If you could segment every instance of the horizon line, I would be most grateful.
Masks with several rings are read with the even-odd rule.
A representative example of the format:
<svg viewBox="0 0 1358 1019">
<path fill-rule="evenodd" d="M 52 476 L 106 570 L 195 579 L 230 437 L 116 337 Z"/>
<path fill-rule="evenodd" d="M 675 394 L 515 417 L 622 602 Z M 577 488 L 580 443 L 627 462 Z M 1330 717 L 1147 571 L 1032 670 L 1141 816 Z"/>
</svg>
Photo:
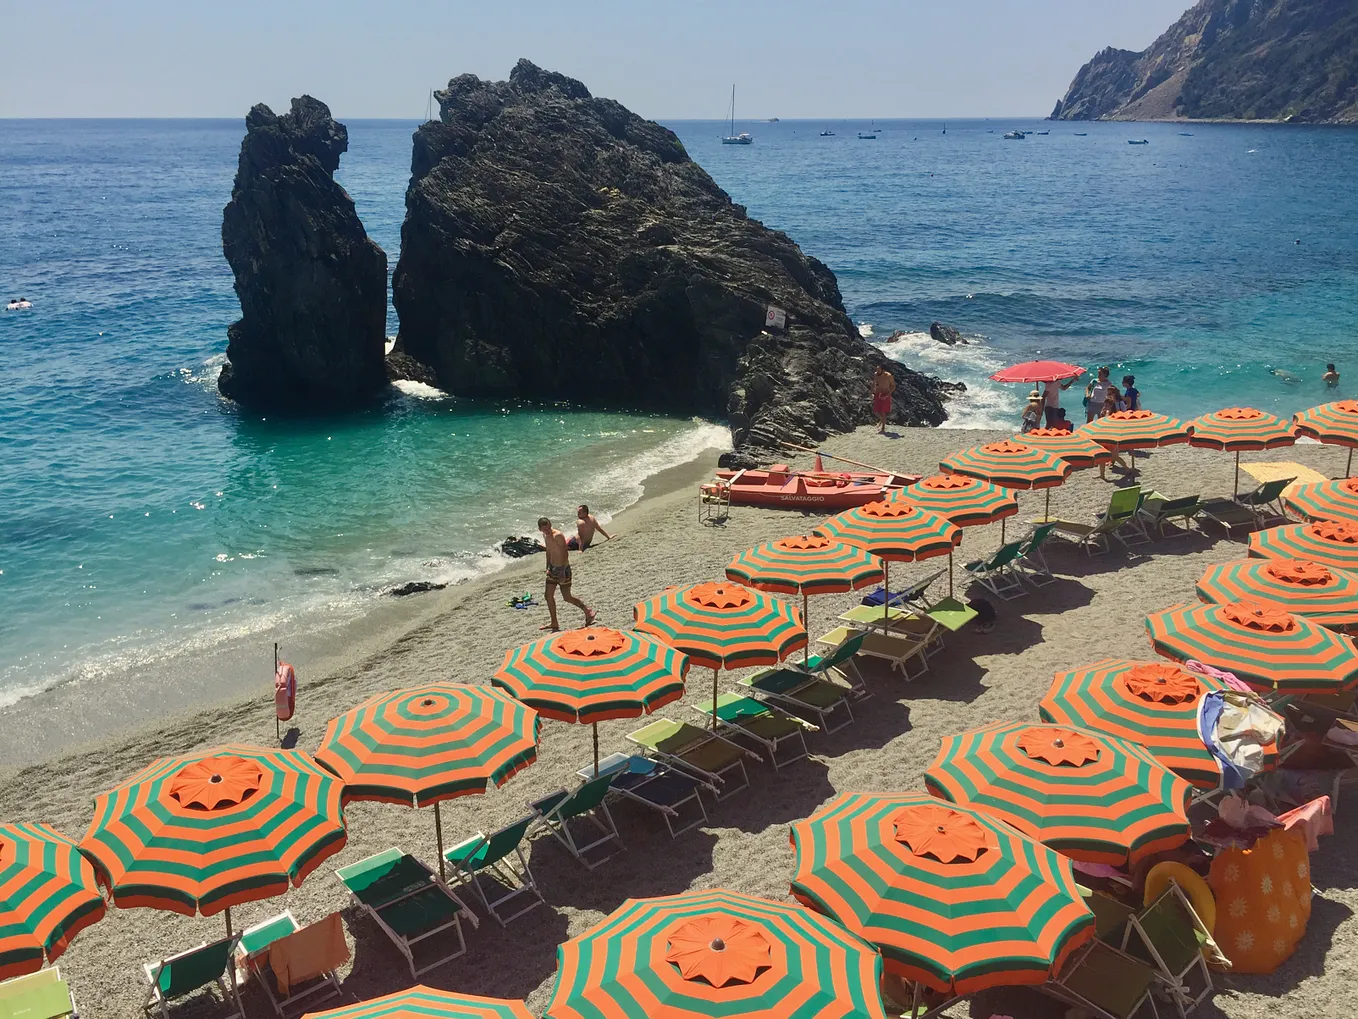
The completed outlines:
<svg viewBox="0 0 1358 1019">
<path fill-rule="evenodd" d="M 736 123 L 805 122 L 809 123 L 834 122 L 851 122 L 880 119 L 884 121 L 953 122 L 1000 120 L 1047 120 L 1049 114 L 1002 114 L 949 116 L 945 115 L 916 116 L 898 115 L 838 115 L 825 116 L 738 117 Z M 0 122 L 15 121 L 144 121 L 149 120 L 172 121 L 244 121 L 245 115 L 120 115 L 103 116 L 39 115 L 0 115 Z M 430 119 L 424 117 L 335 115 L 337 120 L 386 121 L 424 123 Z M 728 118 L 657 116 L 643 118 L 654 122 L 699 123 L 726 123 Z"/>
</svg>

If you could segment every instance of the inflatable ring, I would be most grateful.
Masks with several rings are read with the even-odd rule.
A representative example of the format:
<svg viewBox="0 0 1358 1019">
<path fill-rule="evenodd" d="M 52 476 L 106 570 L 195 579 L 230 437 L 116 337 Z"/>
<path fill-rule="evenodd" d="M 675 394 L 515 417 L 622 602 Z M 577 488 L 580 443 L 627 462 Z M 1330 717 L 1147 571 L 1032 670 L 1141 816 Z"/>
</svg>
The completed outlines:
<svg viewBox="0 0 1358 1019">
<path fill-rule="evenodd" d="M 1146 876 L 1143 904 L 1148 906 L 1162 894 L 1172 880 L 1176 883 L 1187 898 L 1209 933 L 1215 932 L 1216 905 L 1214 896 L 1206 881 L 1187 865 L 1173 861 L 1162 861 L 1150 869 Z"/>
</svg>

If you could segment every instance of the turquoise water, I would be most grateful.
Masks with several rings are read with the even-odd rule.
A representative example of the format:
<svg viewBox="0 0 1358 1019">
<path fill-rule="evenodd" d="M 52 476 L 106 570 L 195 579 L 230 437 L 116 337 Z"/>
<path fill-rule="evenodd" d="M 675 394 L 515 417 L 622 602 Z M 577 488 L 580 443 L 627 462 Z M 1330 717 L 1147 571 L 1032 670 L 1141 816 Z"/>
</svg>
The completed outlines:
<svg viewBox="0 0 1358 1019">
<path fill-rule="evenodd" d="M 412 385 L 363 415 L 298 424 L 242 415 L 214 393 L 228 323 L 239 313 L 220 246 L 221 209 L 228 199 L 243 125 L 238 121 L 0 121 L 0 298 L 30 297 L 32 311 L 0 314 L 0 703 L 44 685 L 208 647 L 233 637 L 358 614 L 384 586 L 412 579 L 454 580 L 499 566 L 489 546 L 507 534 L 530 531 L 539 513 L 566 517 L 582 499 L 609 513 L 638 497 L 642 477 L 723 439 L 722 429 L 692 421 L 457 401 Z M 953 425 L 998 425 L 1016 421 L 1022 395 L 983 381 L 998 365 L 1039 354 L 1135 371 L 1147 405 L 1185 415 L 1237 402 L 1289 411 L 1331 396 L 1318 382 L 1323 360 L 1358 378 L 1358 130 L 1192 126 L 1192 138 L 1160 125 L 1025 125 L 1052 134 L 1009 143 L 999 136 L 1017 122 L 881 122 L 878 141 L 858 141 L 861 122 L 753 124 L 754 146 L 722 147 L 718 122 L 673 124 L 691 152 L 751 214 L 789 233 L 837 272 L 849 311 L 876 340 L 905 331 L 885 348 L 905 362 L 974 387 L 953 409 Z M 395 267 L 414 123 L 354 121 L 339 176 Z M 984 343 L 949 350 L 921 334 L 935 318 L 984 337 Z"/>
</svg>

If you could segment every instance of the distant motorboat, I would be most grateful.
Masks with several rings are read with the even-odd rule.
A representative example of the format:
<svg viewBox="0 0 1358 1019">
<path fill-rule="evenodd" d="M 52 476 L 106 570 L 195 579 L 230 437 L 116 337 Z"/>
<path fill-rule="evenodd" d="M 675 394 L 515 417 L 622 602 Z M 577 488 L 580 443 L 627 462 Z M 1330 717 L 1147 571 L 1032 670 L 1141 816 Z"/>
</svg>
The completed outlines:
<svg viewBox="0 0 1358 1019">
<path fill-rule="evenodd" d="M 1148 139 L 1144 139 L 1136 140 L 1129 139 L 1127 143 L 1130 145 L 1148 145 L 1149 143 Z"/>
<path fill-rule="evenodd" d="M 827 129 L 820 132 L 820 137 L 834 137 L 835 133 L 831 130 Z"/>
<path fill-rule="evenodd" d="M 729 134 L 721 139 L 722 145 L 749 145 L 753 143 L 753 137 L 747 132 L 735 133 L 734 128 L 735 86 L 733 83 L 730 111 L 729 126 Z"/>
<path fill-rule="evenodd" d="M 858 132 L 857 137 L 864 140 L 876 140 L 878 136 L 878 133 L 875 128 L 875 120 L 870 123 L 870 129 L 866 132 Z"/>
<path fill-rule="evenodd" d="M 1039 131 L 1035 133 L 1040 136 L 1045 136 L 1050 134 L 1049 130 L 1044 131 Z"/>
<path fill-rule="evenodd" d="M 10 311 L 27 310 L 33 307 L 31 302 L 26 298 L 19 298 L 17 299 L 11 299 L 5 307 L 5 311 Z"/>
<path fill-rule="evenodd" d="M 1075 132 L 1073 136 L 1080 137 L 1087 137 L 1087 132 Z"/>
<path fill-rule="evenodd" d="M 768 118 L 767 123 L 779 123 L 781 118 L 775 117 L 771 117 L 773 118 Z"/>
<path fill-rule="evenodd" d="M 1179 136 L 1184 137 L 1193 137 L 1193 132 L 1179 132 Z"/>
<path fill-rule="evenodd" d="M 1026 138 L 1026 134 L 1021 131 L 1011 131 L 1004 134 L 1002 138 L 1009 140 L 1022 140 Z"/>
</svg>

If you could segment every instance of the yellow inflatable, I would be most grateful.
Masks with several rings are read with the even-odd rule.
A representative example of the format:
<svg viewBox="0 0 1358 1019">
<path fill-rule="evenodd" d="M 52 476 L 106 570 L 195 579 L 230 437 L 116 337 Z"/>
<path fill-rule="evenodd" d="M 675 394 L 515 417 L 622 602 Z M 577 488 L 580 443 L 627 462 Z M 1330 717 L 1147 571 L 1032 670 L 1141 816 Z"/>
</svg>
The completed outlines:
<svg viewBox="0 0 1358 1019">
<path fill-rule="evenodd" d="M 1215 932 L 1217 910 L 1215 897 L 1206 880 L 1185 864 L 1172 861 L 1164 861 L 1151 868 L 1146 877 L 1143 904 L 1148 906 L 1160 896 L 1172 881 L 1176 882 L 1211 935 Z"/>
</svg>

